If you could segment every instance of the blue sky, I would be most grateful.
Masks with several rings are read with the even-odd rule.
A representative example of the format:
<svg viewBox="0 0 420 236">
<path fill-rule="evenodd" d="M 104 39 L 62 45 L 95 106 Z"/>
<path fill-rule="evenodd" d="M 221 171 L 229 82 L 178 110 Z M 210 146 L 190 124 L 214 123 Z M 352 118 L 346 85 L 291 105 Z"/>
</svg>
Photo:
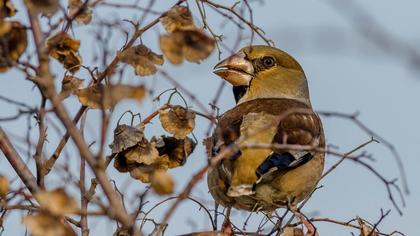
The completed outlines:
<svg viewBox="0 0 420 236">
<path fill-rule="evenodd" d="M 346 221 L 358 216 L 374 222 L 379 218 L 381 208 L 393 210 L 380 226 L 381 231 L 386 233 L 398 230 L 408 235 L 420 235 L 420 230 L 414 223 L 420 211 L 419 161 L 418 154 L 420 110 L 418 106 L 420 99 L 419 65 L 415 68 L 407 63 L 406 57 L 395 54 L 392 48 L 381 48 L 379 42 L 368 40 L 367 33 L 355 30 L 354 22 L 364 22 L 362 18 L 355 18 L 350 22 L 343 12 L 331 6 L 332 1 L 320 0 L 294 1 L 278 0 L 252 3 L 255 24 L 261 27 L 277 46 L 293 55 L 301 64 L 308 78 L 313 107 L 320 111 L 336 111 L 346 113 L 360 112 L 360 120 L 395 145 L 404 162 L 411 192 L 406 198 L 406 205 L 401 216 L 397 213 L 388 199 L 385 187 L 379 180 L 363 167 L 347 161 L 321 183 L 324 187 L 316 192 L 303 210 L 306 214 Z M 408 45 L 417 46 L 420 39 L 418 29 L 420 2 L 413 0 L 403 2 L 372 0 L 363 2 L 363 8 L 392 35 Z M 217 53 L 213 53 L 203 64 L 185 63 L 181 66 L 172 66 L 167 62 L 162 68 L 173 76 L 179 83 L 197 94 L 197 98 L 204 104 L 211 102 L 221 80 L 211 72 L 218 60 Z M 342 153 L 371 138 L 348 120 L 322 117 L 328 143 L 338 146 Z M 184 202 L 175 213 L 166 232 L 170 235 L 211 228 L 203 211 L 191 202 Z M 17 71 L 0 74 L 0 94 L 35 105 L 39 104 L 39 93 Z M 372 165 L 388 179 L 399 177 L 395 161 L 387 148 L 380 144 L 372 144 L 363 149 L 372 154 L 376 161 Z M 182 190 L 193 173 L 205 164 L 206 158 L 203 148 L 199 146 L 184 167 L 170 171 L 177 183 L 177 191 Z M 86 65 L 93 66 L 92 58 L 99 46 L 92 39 L 93 27 L 74 27 L 74 35 L 82 40 L 81 53 Z M 127 83 L 138 84 L 144 83 L 158 92 L 172 86 L 160 75 L 144 78 L 137 77 L 129 69 L 123 80 Z M 116 107 L 111 124 L 115 124 L 120 114 L 129 108 L 147 116 L 162 103 L 152 103 L 149 99 L 141 104 L 125 102 Z M 110 168 L 109 173 L 119 186 L 130 193 L 141 192 L 145 186 Z M 232 24 L 220 29 L 221 16 L 208 11 L 208 18 L 215 31 L 226 36 L 226 44 L 232 45 L 236 31 Z M 124 10 L 115 13 L 106 8 L 94 12 L 94 19 L 103 18 L 109 19 L 118 18 L 139 19 L 139 12 Z M 6 219 L 4 235 L 21 235 L 25 229 L 20 223 L 21 212 Z M 103 217 L 91 221 L 91 235 L 112 235 L 113 226 Z M 349 229 L 327 223 L 316 223 L 321 235 L 350 235 Z M 7 132 L 20 137 L 25 135 L 26 119 L 22 118 L 14 122 L 0 123 Z M 89 111 L 87 124 L 88 140 L 95 140 L 98 135 L 99 112 Z M 60 160 L 59 165 L 69 164 L 73 173 L 77 174 L 79 157 L 71 142 L 66 150 L 68 157 Z M 191 196 L 213 206 L 205 181 L 201 181 Z M 229 86 L 226 86 L 219 100 L 220 111 L 225 111 L 235 105 Z M 157 26 L 142 37 L 144 43 L 159 52 L 157 45 L 157 32 L 163 32 L 161 26 Z M 199 119 L 194 133 L 200 141 L 209 127 L 207 121 Z M 165 133 L 156 120 L 146 131 L 148 137 Z M 13 115 L 16 108 L 0 100 L 1 116 Z M 52 187 L 62 184 L 62 175 L 59 170 L 47 178 Z M 51 135 L 45 149 L 48 154 L 55 148 L 57 136 L 51 127 Z M 13 171 L 4 158 L 0 158 L 1 173 L 12 177 Z M 233 211 L 233 221 L 241 226 L 248 214 L 240 211 Z M 71 98 L 65 103 L 72 115 L 78 110 L 76 98 Z M 120 37 L 112 37 L 109 41 L 114 50 L 118 50 L 124 39 Z M 259 223 L 260 215 L 253 214 L 246 229 L 251 230 Z M 158 10 L 167 9 L 174 1 L 157 1 L 154 8 Z M 152 214 L 158 222 L 170 204 L 158 208 Z M 63 71 L 58 63 L 51 62 L 57 77 L 62 76 Z M 194 1 L 189 1 L 197 22 L 200 23 Z M 337 158 L 330 155 L 327 159 L 327 166 L 335 162 Z M 162 198 L 151 196 L 149 207 Z M 75 186 L 69 185 L 69 191 L 75 193 Z M 108 130 L 108 139 L 110 144 L 112 130 Z M 23 10 L 16 18 L 25 17 Z M 145 21 L 152 21 L 155 16 L 151 15 Z M 27 159 L 28 155 L 22 151 L 21 155 Z M 37 137 L 36 126 L 32 136 Z M 52 120 L 57 124 L 57 120 L 51 115 Z M 222 57 L 229 55 L 227 50 Z M 81 72 L 80 77 L 87 76 Z"/>
</svg>

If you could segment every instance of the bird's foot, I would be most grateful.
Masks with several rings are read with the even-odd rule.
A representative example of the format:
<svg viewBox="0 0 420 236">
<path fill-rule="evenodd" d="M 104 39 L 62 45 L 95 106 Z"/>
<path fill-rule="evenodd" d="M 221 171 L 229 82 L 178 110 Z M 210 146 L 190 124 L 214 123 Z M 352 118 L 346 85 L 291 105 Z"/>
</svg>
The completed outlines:
<svg viewBox="0 0 420 236">
<path fill-rule="evenodd" d="M 305 236 L 319 236 L 315 227 L 314 226 L 303 214 L 296 210 L 293 210 L 293 212 L 295 215 L 302 223 L 306 228 L 307 230 L 307 234 L 306 232 Z"/>
<path fill-rule="evenodd" d="M 233 229 L 232 225 L 230 221 L 230 216 L 231 208 L 227 208 L 226 216 L 224 221 L 222 225 L 221 232 L 222 230 L 223 235 L 229 236 L 233 235 Z"/>
</svg>

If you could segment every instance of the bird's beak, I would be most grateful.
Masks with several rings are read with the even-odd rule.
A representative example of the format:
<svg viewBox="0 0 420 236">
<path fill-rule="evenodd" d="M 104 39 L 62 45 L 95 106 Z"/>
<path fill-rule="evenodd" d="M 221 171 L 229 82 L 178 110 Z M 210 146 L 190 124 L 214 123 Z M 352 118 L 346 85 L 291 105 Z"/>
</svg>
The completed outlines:
<svg viewBox="0 0 420 236">
<path fill-rule="evenodd" d="M 214 68 L 213 72 L 235 86 L 248 86 L 253 76 L 254 70 L 251 62 L 246 59 L 246 55 L 243 51 L 233 55 L 219 62 Z"/>
</svg>

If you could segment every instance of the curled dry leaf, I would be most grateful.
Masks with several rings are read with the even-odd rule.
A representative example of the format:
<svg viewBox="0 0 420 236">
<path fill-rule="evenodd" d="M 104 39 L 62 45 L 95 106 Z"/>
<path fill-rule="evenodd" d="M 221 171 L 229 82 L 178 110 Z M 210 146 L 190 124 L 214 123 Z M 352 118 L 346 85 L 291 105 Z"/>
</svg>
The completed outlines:
<svg viewBox="0 0 420 236">
<path fill-rule="evenodd" d="M 78 204 L 75 199 L 70 196 L 66 193 L 64 189 L 60 188 L 52 191 L 41 191 L 35 194 L 35 197 L 39 203 L 42 209 L 47 211 L 53 215 L 58 216 L 63 216 L 69 214 L 76 213 L 80 211 Z"/>
<path fill-rule="evenodd" d="M 27 227 L 32 236 L 76 236 L 76 234 L 71 228 L 68 224 L 64 224 L 62 220 L 55 216 L 49 215 L 45 213 L 41 213 L 39 214 L 26 216 L 23 218 L 23 222 Z"/>
<path fill-rule="evenodd" d="M 115 154 L 126 150 L 138 144 L 144 138 L 144 134 L 142 130 L 136 127 L 123 124 L 122 125 L 118 125 L 114 130 L 114 138 L 113 143 L 108 146 L 112 149 L 112 153 Z"/>
<path fill-rule="evenodd" d="M 134 162 L 140 164 L 144 164 L 148 165 L 152 164 L 159 158 L 159 154 L 153 143 L 150 142 L 146 139 L 144 139 L 135 146 L 124 152 L 124 156 L 126 160 L 129 164 Z"/>
<path fill-rule="evenodd" d="M 167 35 L 160 35 L 160 46 L 163 53 L 168 59 L 171 63 L 176 64 L 181 64 L 184 58 L 188 61 L 198 63 L 203 60 L 207 58 L 215 48 L 215 40 L 207 35 L 204 31 L 197 29 L 192 29 L 194 30 L 176 31 Z"/>
<path fill-rule="evenodd" d="M 195 113 L 181 106 L 174 106 L 169 109 L 159 111 L 159 118 L 163 128 L 168 132 L 172 134 L 175 138 L 179 139 L 183 139 L 190 133 L 191 133 L 195 126 Z"/>
<path fill-rule="evenodd" d="M 181 6 L 176 5 L 166 12 L 160 19 L 160 21 L 163 26 L 168 33 L 171 33 L 177 30 L 190 30 L 195 29 L 191 12 L 190 11 L 187 7 Z"/>
<path fill-rule="evenodd" d="M 29 9 L 34 12 L 39 13 L 41 13 L 45 15 L 53 14 L 60 8 L 59 1 L 60 0 L 25 0 L 25 3 L 28 8 Z"/>
<path fill-rule="evenodd" d="M 75 17 L 75 21 L 79 23 L 88 24 L 91 22 L 92 18 L 92 9 L 85 4 L 80 0 L 69 0 L 68 6 L 69 10 L 69 15 L 72 15 L 77 13 L 77 16 Z"/>
<path fill-rule="evenodd" d="M 138 165 L 138 166 L 130 170 L 130 176 L 135 179 L 139 180 L 144 183 L 150 183 L 153 175 L 154 173 L 158 168 L 158 166 L 154 165 Z"/>
<path fill-rule="evenodd" d="M 5 176 L 0 175 L 0 198 L 5 198 L 5 197 L 9 191 L 9 181 L 7 177 Z"/>
<path fill-rule="evenodd" d="M 83 80 L 71 75 L 65 75 L 62 81 L 60 95 L 61 98 L 64 99 L 73 94 L 80 88 L 83 82 Z"/>
<path fill-rule="evenodd" d="M 82 61 L 80 55 L 79 57 L 78 52 L 80 45 L 80 40 L 74 39 L 64 32 L 60 32 L 47 40 L 47 44 L 50 56 L 56 59 L 67 69 L 72 73 L 74 73 L 79 70 L 80 65 Z"/>
<path fill-rule="evenodd" d="M 119 102 L 124 99 L 133 99 L 139 101 L 143 99 L 145 95 L 145 90 L 144 86 L 133 86 L 120 84 L 112 85 L 95 84 L 86 88 L 75 91 L 81 104 L 86 106 L 92 109 L 109 109 L 115 106 Z"/>
<path fill-rule="evenodd" d="M 156 73 L 157 69 L 156 65 L 162 65 L 164 62 L 163 56 L 155 53 L 150 50 L 150 49 L 143 45 L 138 45 L 128 49 L 121 54 L 122 60 L 124 62 L 131 65 L 134 68 L 136 75 L 145 76 L 152 75 Z"/>
<path fill-rule="evenodd" d="M 194 151 L 196 144 L 193 140 L 188 137 L 184 139 L 179 139 L 172 137 L 163 136 L 156 140 L 156 147 L 159 152 L 160 159 L 157 163 L 161 166 L 167 168 L 173 168 L 184 165 L 186 161 L 190 154 Z"/>
<path fill-rule="evenodd" d="M 8 17 L 14 16 L 16 14 L 16 10 L 11 0 L 0 0 L 0 19 L 2 19 Z"/>
<path fill-rule="evenodd" d="M 0 20 L 0 72 L 4 72 L 11 68 L 25 51 L 27 46 L 27 36 L 25 28 L 18 22 L 14 21 L 6 21 Z"/>
<path fill-rule="evenodd" d="M 173 192 L 175 183 L 171 176 L 167 171 L 159 169 L 159 170 L 154 171 L 151 181 L 151 186 L 157 194 L 162 195 L 170 194 Z"/>
</svg>

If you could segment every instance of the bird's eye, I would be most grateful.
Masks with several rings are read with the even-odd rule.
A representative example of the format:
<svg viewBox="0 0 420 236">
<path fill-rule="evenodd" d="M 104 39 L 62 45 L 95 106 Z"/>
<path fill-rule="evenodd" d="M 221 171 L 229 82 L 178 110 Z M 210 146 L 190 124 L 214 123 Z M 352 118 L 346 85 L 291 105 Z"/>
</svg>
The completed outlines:
<svg viewBox="0 0 420 236">
<path fill-rule="evenodd" d="M 275 59 L 272 57 L 263 57 L 262 60 L 262 65 L 267 68 L 271 67 L 275 65 Z"/>
</svg>

